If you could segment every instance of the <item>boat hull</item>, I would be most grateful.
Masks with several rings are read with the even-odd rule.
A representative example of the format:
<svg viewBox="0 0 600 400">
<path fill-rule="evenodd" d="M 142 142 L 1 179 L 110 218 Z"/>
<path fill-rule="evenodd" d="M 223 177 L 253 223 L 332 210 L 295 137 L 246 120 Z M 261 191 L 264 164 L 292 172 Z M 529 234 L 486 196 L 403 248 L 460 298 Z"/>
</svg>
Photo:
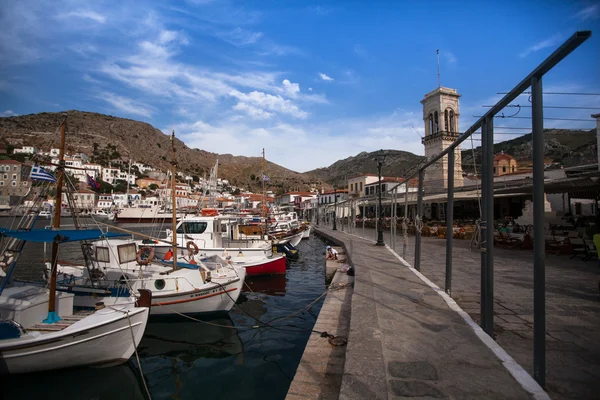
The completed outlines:
<svg viewBox="0 0 600 400">
<path fill-rule="evenodd" d="M 151 315 L 203 314 L 216 313 L 222 312 L 225 313 L 229 312 L 237 300 L 241 292 L 245 276 L 239 278 L 208 289 L 195 290 L 190 292 L 161 296 L 153 292 Z"/>
<path fill-rule="evenodd" d="M 145 330 L 149 312 L 149 308 L 129 308 L 129 319 L 126 313 L 107 308 L 83 319 L 62 330 L 28 338 L 32 334 L 16 339 L 7 339 L 0 341 L 0 374 L 13 374 L 52 370 L 79 366 L 94 365 L 116 365 L 127 361 L 134 352 L 142 337 Z"/>
<path fill-rule="evenodd" d="M 272 275 L 285 274 L 286 272 L 287 265 L 285 256 L 274 256 L 273 258 L 253 265 L 250 263 L 248 263 L 244 266 L 246 270 L 247 276 Z"/>
</svg>

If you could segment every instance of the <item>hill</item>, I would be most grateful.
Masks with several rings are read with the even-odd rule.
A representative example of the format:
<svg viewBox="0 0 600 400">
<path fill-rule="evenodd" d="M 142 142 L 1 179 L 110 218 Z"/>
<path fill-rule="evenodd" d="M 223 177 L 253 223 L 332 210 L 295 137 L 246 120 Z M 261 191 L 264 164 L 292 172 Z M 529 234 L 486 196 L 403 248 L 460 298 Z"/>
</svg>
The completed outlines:
<svg viewBox="0 0 600 400">
<path fill-rule="evenodd" d="M 545 158 L 549 161 L 560 163 L 565 167 L 597 163 L 597 152 L 596 129 L 588 130 L 544 129 L 545 154 Z M 520 137 L 495 144 L 494 149 L 495 154 L 502 152 L 506 153 L 516 158 L 519 163 L 519 167 L 526 167 L 531 165 L 533 155 L 532 140 L 532 133 Z M 463 170 L 469 172 L 473 172 L 473 153 L 471 149 L 463 149 L 467 146 L 463 146 L 462 155 L 462 162 Z M 476 162 L 479 173 L 481 162 L 481 146 L 474 149 Z"/>
<path fill-rule="evenodd" d="M 362 152 L 355 156 L 352 156 L 334 163 L 328 167 L 313 170 L 305 172 L 331 184 L 336 183 L 341 184 L 348 178 L 367 173 L 378 174 L 376 156 L 379 151 L 373 152 Z M 386 156 L 382 171 L 382 176 L 394 176 L 403 177 L 417 165 L 424 157 L 409 152 L 396 150 L 384 150 Z"/>
<path fill-rule="evenodd" d="M 68 110 L 68 132 L 67 149 L 69 153 L 81 152 L 91 156 L 95 149 L 108 153 L 116 159 L 130 160 L 147 164 L 162 170 L 168 170 L 171 155 L 170 150 L 170 137 L 148 123 L 96 113 Z M 176 138 L 175 146 L 177 155 L 178 169 L 187 174 L 201 176 L 209 171 L 219 158 L 219 178 L 228 179 L 231 184 L 251 190 L 259 191 L 261 186 L 260 175 L 262 158 L 258 157 L 247 157 L 213 153 L 198 149 L 192 149 Z M 57 130 L 63 119 L 63 112 L 57 113 L 42 113 L 10 117 L 0 118 L 0 137 L 3 142 L 34 146 L 47 152 L 52 147 L 57 147 L 59 138 Z M 267 162 L 267 173 L 270 179 L 267 187 L 276 192 L 282 192 L 293 188 L 308 189 L 312 186 L 321 186 L 319 179 L 307 173 L 301 174 L 290 170 L 271 162 Z"/>
</svg>

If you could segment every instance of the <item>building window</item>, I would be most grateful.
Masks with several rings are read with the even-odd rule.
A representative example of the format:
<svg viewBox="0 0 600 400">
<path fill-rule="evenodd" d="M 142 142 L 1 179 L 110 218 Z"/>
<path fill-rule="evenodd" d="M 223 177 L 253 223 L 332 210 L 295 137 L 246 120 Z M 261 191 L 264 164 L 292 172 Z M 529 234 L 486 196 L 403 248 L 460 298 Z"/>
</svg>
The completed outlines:
<svg viewBox="0 0 600 400">
<path fill-rule="evenodd" d="M 3 177 L 4 179 L 8 179 L 8 174 L 4 174 Z"/>
<path fill-rule="evenodd" d="M 439 112 L 435 111 L 434 116 L 434 129 L 435 133 L 439 132 L 439 120 L 438 113 Z"/>
<path fill-rule="evenodd" d="M 503 166 L 502 168 L 502 172 L 505 173 L 506 173 L 506 166 Z"/>
<path fill-rule="evenodd" d="M 449 125 L 449 115 L 448 110 L 445 110 L 444 113 L 444 130 L 448 132 L 449 130 L 450 132 Z"/>
<path fill-rule="evenodd" d="M 451 133 L 457 132 L 457 130 L 455 118 L 455 114 L 453 110 L 450 110 L 449 115 L 449 123 L 450 127 L 449 128 Z"/>
<path fill-rule="evenodd" d="M 13 187 L 17 185 L 17 182 L 13 181 L 12 184 Z"/>
<path fill-rule="evenodd" d="M 14 166 L 13 169 L 13 171 L 17 171 L 17 166 Z"/>
<path fill-rule="evenodd" d="M 0 186 L 4 186 L 4 182 L 2 181 L 0 181 Z"/>
<path fill-rule="evenodd" d="M 496 173 L 496 167 L 493 167 L 493 171 L 495 175 Z"/>
<path fill-rule="evenodd" d="M 360 191 L 364 190 L 363 189 L 363 184 L 364 183 L 360 182 Z"/>
<path fill-rule="evenodd" d="M 515 172 L 515 167 L 513 164 L 512 168 L 512 172 Z"/>
<path fill-rule="evenodd" d="M 429 134 L 433 134 L 434 132 L 434 127 L 433 116 L 431 113 L 429 116 L 428 126 L 429 128 Z"/>
<path fill-rule="evenodd" d="M 17 175 L 15 174 L 13 174 L 12 179 L 15 180 L 17 179 Z"/>
</svg>

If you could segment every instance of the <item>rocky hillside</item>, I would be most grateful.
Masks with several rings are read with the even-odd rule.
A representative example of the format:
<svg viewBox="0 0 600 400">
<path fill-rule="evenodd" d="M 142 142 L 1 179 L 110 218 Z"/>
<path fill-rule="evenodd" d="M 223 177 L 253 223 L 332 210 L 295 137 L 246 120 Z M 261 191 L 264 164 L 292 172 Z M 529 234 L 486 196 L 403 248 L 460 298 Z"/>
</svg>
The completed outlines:
<svg viewBox="0 0 600 400">
<path fill-rule="evenodd" d="M 362 152 L 357 155 L 336 162 L 328 167 L 316 169 L 306 173 L 317 177 L 322 180 L 332 184 L 345 182 L 347 178 L 354 177 L 364 173 L 378 174 L 376 156 L 380 151 L 374 152 Z M 409 172 L 413 171 L 415 166 L 425 158 L 409 152 L 394 150 L 383 150 L 386 155 L 384 164 L 382 168 L 382 175 L 389 176 L 403 177 Z"/>
<path fill-rule="evenodd" d="M 66 112 L 68 116 L 68 130 L 67 151 L 71 153 L 80 152 L 92 155 L 96 149 L 125 160 L 131 159 L 137 162 L 141 162 L 163 170 L 169 169 L 170 151 L 170 137 L 147 123 L 95 113 L 71 110 Z M 190 149 L 181 141 L 176 139 L 176 150 L 179 169 L 186 173 L 199 176 L 208 173 L 218 157 L 219 161 L 219 178 L 227 179 L 234 185 L 258 191 L 261 184 L 259 177 L 262 159 L 258 157 L 244 157 L 228 154 L 220 155 L 197 149 Z M 30 145 L 47 151 L 52 147 L 57 147 L 59 141 L 58 128 L 62 122 L 64 113 L 41 113 L 12 117 L 0 118 L 0 141 L 21 145 Z M 270 179 L 269 188 L 276 192 L 280 192 L 293 188 L 308 189 L 313 185 L 320 187 L 324 184 L 310 174 L 300 174 L 268 161 L 267 172 Z"/>
<path fill-rule="evenodd" d="M 578 165 L 592 164 L 597 162 L 597 151 L 596 130 L 587 130 L 547 129 L 544 132 L 545 146 L 545 158 L 549 161 L 560 163 L 566 167 Z M 533 156 L 532 147 L 532 135 L 528 134 L 517 138 L 494 144 L 494 153 L 504 152 L 516 158 L 520 167 L 527 167 L 531 162 Z M 471 149 L 463 149 L 462 156 L 463 171 L 473 172 L 473 153 Z M 478 171 L 481 164 L 481 146 L 474 149 Z"/>
</svg>

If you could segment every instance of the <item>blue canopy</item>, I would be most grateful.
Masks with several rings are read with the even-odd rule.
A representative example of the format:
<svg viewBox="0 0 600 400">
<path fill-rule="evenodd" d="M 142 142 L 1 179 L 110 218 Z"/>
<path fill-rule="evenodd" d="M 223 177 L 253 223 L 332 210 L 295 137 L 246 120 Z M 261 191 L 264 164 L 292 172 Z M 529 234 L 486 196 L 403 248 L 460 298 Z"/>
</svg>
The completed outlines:
<svg viewBox="0 0 600 400">
<path fill-rule="evenodd" d="M 104 232 L 100 229 L 66 230 L 37 229 L 26 231 L 19 231 L 0 228 L 0 235 L 15 238 L 21 240 L 33 242 L 52 242 L 57 241 L 61 243 L 77 241 L 92 240 L 97 240 L 109 238 L 129 236 L 128 234 L 111 232 Z"/>
</svg>

